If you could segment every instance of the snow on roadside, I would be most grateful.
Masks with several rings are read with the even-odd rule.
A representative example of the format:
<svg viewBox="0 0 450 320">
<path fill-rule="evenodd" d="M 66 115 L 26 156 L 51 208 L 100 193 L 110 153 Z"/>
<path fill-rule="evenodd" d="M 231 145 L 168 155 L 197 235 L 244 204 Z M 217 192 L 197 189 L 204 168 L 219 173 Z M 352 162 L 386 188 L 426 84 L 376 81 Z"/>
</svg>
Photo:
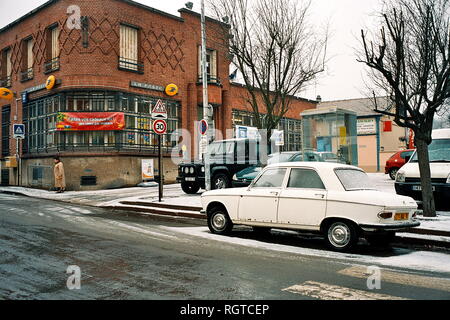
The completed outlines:
<svg viewBox="0 0 450 320">
<path fill-rule="evenodd" d="M 263 242 L 257 240 L 223 236 L 217 235 L 210 233 L 207 227 L 171 227 L 161 226 L 161 228 L 181 233 L 206 239 L 255 248 L 296 254 L 315 257 L 335 259 L 341 260 L 345 263 L 359 263 L 371 265 L 376 265 L 388 267 L 398 267 L 408 269 L 412 271 L 428 271 L 450 273 L 450 255 L 436 252 L 420 251 L 411 251 L 404 249 L 395 249 L 395 255 L 388 257 L 380 257 L 356 254 L 341 253 L 323 250 Z"/>
</svg>

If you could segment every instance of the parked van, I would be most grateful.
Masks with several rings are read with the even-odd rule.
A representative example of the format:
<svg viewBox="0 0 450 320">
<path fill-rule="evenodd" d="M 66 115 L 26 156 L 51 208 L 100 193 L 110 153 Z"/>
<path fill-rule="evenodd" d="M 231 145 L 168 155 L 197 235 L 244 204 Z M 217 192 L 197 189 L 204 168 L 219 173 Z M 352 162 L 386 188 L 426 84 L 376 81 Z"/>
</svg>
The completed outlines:
<svg viewBox="0 0 450 320">
<path fill-rule="evenodd" d="M 433 130 L 432 135 L 432 141 L 429 147 L 429 156 L 431 175 L 432 186 L 434 194 L 436 206 L 437 210 L 450 210 L 450 128 L 446 129 L 441 129 Z M 420 202 L 422 199 L 420 177 L 417 154 L 417 150 L 411 157 L 408 163 L 403 166 L 398 172 L 396 176 L 395 187 L 397 194 L 409 196 Z"/>
</svg>

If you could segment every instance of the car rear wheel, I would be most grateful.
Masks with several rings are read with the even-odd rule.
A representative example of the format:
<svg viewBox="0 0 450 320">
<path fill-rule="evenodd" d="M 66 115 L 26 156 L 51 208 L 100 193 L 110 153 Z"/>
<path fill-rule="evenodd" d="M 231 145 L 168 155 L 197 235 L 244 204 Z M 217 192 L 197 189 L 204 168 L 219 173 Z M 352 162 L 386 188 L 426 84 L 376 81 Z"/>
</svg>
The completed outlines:
<svg viewBox="0 0 450 320">
<path fill-rule="evenodd" d="M 396 175 L 398 171 L 398 168 L 393 168 L 389 171 L 389 175 L 392 180 L 395 180 L 396 179 Z"/>
<path fill-rule="evenodd" d="M 224 208 L 219 206 L 219 207 L 213 207 L 208 215 L 207 223 L 208 221 L 208 227 L 211 232 L 215 234 L 224 235 L 228 235 L 231 231 L 233 227 L 233 224 L 226 211 Z"/>
<path fill-rule="evenodd" d="M 354 248 L 358 240 L 358 234 L 355 227 L 352 223 L 344 221 L 338 221 L 329 224 L 325 231 L 325 236 L 328 246 L 332 249 L 336 251 L 347 252 Z"/>
<path fill-rule="evenodd" d="M 200 187 L 197 183 L 187 182 L 183 182 L 181 185 L 182 190 L 186 193 L 189 194 L 195 194 L 199 191 Z"/>
<path fill-rule="evenodd" d="M 229 188 L 230 186 L 230 180 L 226 174 L 220 173 L 215 175 L 214 176 L 212 182 L 212 189 L 222 189 Z"/>
</svg>

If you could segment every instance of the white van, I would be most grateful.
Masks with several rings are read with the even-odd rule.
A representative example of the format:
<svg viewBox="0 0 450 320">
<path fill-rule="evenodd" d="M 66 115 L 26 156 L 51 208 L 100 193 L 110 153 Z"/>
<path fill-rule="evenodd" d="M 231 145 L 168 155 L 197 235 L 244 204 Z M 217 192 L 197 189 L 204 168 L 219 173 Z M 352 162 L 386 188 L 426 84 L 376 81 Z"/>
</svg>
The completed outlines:
<svg viewBox="0 0 450 320">
<path fill-rule="evenodd" d="M 437 210 L 450 210 L 450 128 L 446 129 L 441 129 L 433 130 L 432 135 L 432 141 L 429 147 L 429 156 L 432 184 Z M 408 163 L 403 166 L 398 172 L 396 177 L 395 186 L 397 194 L 409 196 L 413 198 L 417 201 L 422 201 L 420 177 L 417 155 L 417 151 L 415 151 Z"/>
</svg>

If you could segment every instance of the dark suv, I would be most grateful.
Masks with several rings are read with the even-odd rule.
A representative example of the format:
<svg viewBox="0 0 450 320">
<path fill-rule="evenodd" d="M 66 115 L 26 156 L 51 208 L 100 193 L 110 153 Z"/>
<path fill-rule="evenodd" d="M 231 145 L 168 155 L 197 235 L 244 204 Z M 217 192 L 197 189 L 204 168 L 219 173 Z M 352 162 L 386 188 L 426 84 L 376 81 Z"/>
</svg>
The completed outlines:
<svg viewBox="0 0 450 320">
<path fill-rule="evenodd" d="M 211 189 L 221 189 L 231 187 L 231 183 L 233 175 L 247 167 L 259 164 L 259 141 L 247 139 L 231 139 L 227 140 L 215 141 L 208 146 L 210 168 L 211 184 Z M 188 163 L 183 163 L 178 166 L 178 173 L 177 182 L 180 182 L 182 188 L 185 193 L 192 194 L 197 193 L 200 188 L 205 189 L 205 166 L 203 162 L 192 162 Z"/>
</svg>

